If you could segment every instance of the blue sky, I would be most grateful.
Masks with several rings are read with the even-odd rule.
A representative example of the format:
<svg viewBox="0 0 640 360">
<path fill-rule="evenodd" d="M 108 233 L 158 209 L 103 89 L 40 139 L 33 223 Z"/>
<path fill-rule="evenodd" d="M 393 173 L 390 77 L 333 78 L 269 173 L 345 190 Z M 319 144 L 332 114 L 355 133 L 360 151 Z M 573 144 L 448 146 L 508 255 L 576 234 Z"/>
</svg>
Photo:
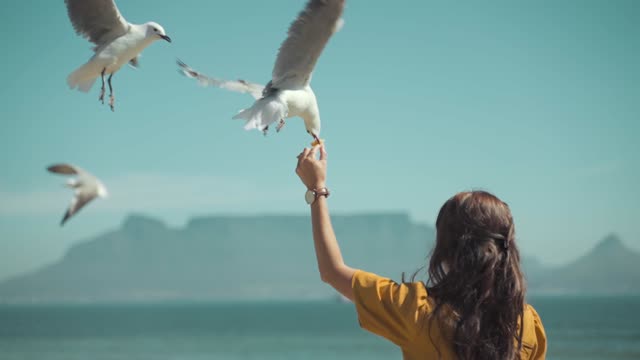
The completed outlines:
<svg viewBox="0 0 640 360">
<path fill-rule="evenodd" d="M 631 248 L 640 249 L 640 229 L 635 225 L 640 214 L 640 121 L 640 3 L 631 1 L 442 2 L 409 0 L 395 2 L 348 0 L 343 29 L 330 41 L 314 73 L 313 86 L 319 101 L 330 164 L 331 207 L 335 213 L 407 210 L 415 220 L 432 223 L 441 204 L 457 191 L 480 188 L 494 192 L 513 208 L 521 250 L 551 264 L 566 262 L 587 251 L 607 233 L 616 231 Z M 302 186 L 293 171 L 298 152 L 310 142 L 300 119 L 291 119 L 282 132 L 264 137 L 257 132 L 245 132 L 232 115 L 253 102 L 249 96 L 199 86 L 176 73 L 176 57 L 211 75 L 267 83 L 278 48 L 290 23 L 302 7 L 304 0 L 256 1 L 119 1 L 119 8 L 129 22 L 157 21 L 164 26 L 174 43 L 157 42 L 144 51 L 138 71 L 125 66 L 114 78 L 116 113 L 99 104 L 97 85 L 89 95 L 67 89 L 65 77 L 90 57 L 90 44 L 73 33 L 63 1 L 33 0 L 13 3 L 0 26 L 0 40 L 4 48 L 0 100 L 0 279 L 57 260 L 71 244 L 117 226 L 131 212 L 149 214 L 178 226 L 191 216 L 208 214 L 307 213 Z M 58 225 L 71 194 L 61 186 L 63 179 L 45 172 L 46 165 L 63 161 L 78 164 L 102 178 L 111 192 L 110 199 L 93 203 L 61 229 Z M 301 234 L 301 241 L 310 241 L 309 234 Z"/>
</svg>

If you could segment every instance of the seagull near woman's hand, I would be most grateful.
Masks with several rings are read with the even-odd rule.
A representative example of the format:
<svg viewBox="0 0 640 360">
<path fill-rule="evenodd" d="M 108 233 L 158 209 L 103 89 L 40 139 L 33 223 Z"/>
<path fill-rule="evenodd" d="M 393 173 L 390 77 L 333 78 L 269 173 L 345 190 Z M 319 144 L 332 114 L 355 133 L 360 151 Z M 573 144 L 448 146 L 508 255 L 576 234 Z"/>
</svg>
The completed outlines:
<svg viewBox="0 0 640 360">
<path fill-rule="evenodd" d="M 70 20 L 76 32 L 96 45 L 94 49 L 95 55 L 86 63 L 68 76 L 67 83 L 71 89 L 77 88 L 84 92 L 88 92 L 99 75 L 102 80 L 102 85 L 99 99 L 104 105 L 105 87 L 105 75 L 109 75 L 108 82 L 110 93 L 109 104 L 113 112 L 115 99 L 111 82 L 114 73 L 118 71 L 122 66 L 128 63 L 134 67 L 138 67 L 138 58 L 140 53 L 153 42 L 160 39 L 171 42 L 170 37 L 166 35 L 165 31 L 158 23 L 150 22 L 141 25 L 128 23 L 122 16 L 113 0 L 65 0 Z"/>
<path fill-rule="evenodd" d="M 60 224 L 62 227 L 67 220 L 75 214 L 83 207 L 98 196 L 103 198 L 107 196 L 107 189 L 96 177 L 76 166 L 64 164 L 56 164 L 48 167 L 47 170 L 52 173 L 64 175 L 74 175 L 77 177 L 68 180 L 65 184 L 69 188 L 74 189 L 75 194 Z"/>
<path fill-rule="evenodd" d="M 319 137 L 321 123 L 317 101 L 310 84 L 312 73 L 319 57 L 330 38 L 343 24 L 342 16 L 345 0 L 309 0 L 305 8 L 290 26 L 287 39 L 281 45 L 272 74 L 272 78 L 265 87 L 242 80 L 228 81 L 208 77 L 192 69 L 182 62 L 178 61 L 182 74 L 197 79 L 202 85 L 219 87 L 250 94 L 258 100 L 251 107 L 240 111 L 233 119 L 246 119 L 245 130 L 258 129 L 266 134 L 270 125 L 277 122 L 276 131 L 280 131 L 285 124 L 285 119 L 298 116 L 304 120 L 306 130 L 316 140 L 311 144 L 319 144 L 321 141 Z"/>
</svg>

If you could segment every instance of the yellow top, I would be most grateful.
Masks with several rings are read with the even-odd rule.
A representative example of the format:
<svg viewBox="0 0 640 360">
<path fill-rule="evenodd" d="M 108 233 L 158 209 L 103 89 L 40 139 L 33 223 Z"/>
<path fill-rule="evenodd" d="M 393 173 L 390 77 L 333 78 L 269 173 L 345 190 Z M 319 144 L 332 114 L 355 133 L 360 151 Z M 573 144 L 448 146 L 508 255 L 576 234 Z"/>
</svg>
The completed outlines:
<svg viewBox="0 0 640 360">
<path fill-rule="evenodd" d="M 431 332 L 424 322 L 434 305 L 433 299 L 429 298 L 425 286 L 420 282 L 405 284 L 398 284 L 389 279 L 380 277 L 374 274 L 359 270 L 353 275 L 352 284 L 354 299 L 361 327 L 389 340 L 401 348 L 404 360 L 425 359 L 437 359 L 440 352 L 440 359 L 455 359 L 451 344 L 444 339 L 439 326 L 434 322 L 431 326 Z M 521 359 L 544 359 L 547 345 L 545 332 L 540 318 L 532 306 L 526 305 L 524 313 L 523 344 L 521 352 Z"/>
</svg>

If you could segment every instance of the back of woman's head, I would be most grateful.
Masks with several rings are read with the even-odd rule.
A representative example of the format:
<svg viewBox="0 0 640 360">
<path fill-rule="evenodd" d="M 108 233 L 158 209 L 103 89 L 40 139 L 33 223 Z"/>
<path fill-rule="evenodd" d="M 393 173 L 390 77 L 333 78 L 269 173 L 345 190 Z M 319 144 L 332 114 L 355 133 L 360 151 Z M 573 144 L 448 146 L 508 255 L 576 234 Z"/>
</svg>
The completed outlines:
<svg viewBox="0 0 640 360">
<path fill-rule="evenodd" d="M 525 286 L 520 268 L 519 253 L 515 243 L 515 231 L 512 216 L 508 206 L 492 194 L 482 191 L 458 193 L 444 204 L 440 210 L 436 223 L 436 244 L 430 260 L 428 289 L 437 304 L 431 319 L 438 319 L 441 324 L 449 328 L 453 343 L 453 349 L 459 359 L 517 359 L 521 345 L 522 321 L 524 306 Z"/>
</svg>

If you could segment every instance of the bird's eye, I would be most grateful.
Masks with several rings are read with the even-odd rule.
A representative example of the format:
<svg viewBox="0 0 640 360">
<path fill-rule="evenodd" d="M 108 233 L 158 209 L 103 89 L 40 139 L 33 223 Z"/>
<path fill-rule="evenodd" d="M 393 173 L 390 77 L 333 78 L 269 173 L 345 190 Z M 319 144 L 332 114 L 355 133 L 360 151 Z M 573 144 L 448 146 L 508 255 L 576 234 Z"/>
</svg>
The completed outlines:
<svg viewBox="0 0 640 360">
<path fill-rule="evenodd" d="M 159 30 L 157 28 L 153 28 L 153 31 L 156 32 Z"/>
</svg>

